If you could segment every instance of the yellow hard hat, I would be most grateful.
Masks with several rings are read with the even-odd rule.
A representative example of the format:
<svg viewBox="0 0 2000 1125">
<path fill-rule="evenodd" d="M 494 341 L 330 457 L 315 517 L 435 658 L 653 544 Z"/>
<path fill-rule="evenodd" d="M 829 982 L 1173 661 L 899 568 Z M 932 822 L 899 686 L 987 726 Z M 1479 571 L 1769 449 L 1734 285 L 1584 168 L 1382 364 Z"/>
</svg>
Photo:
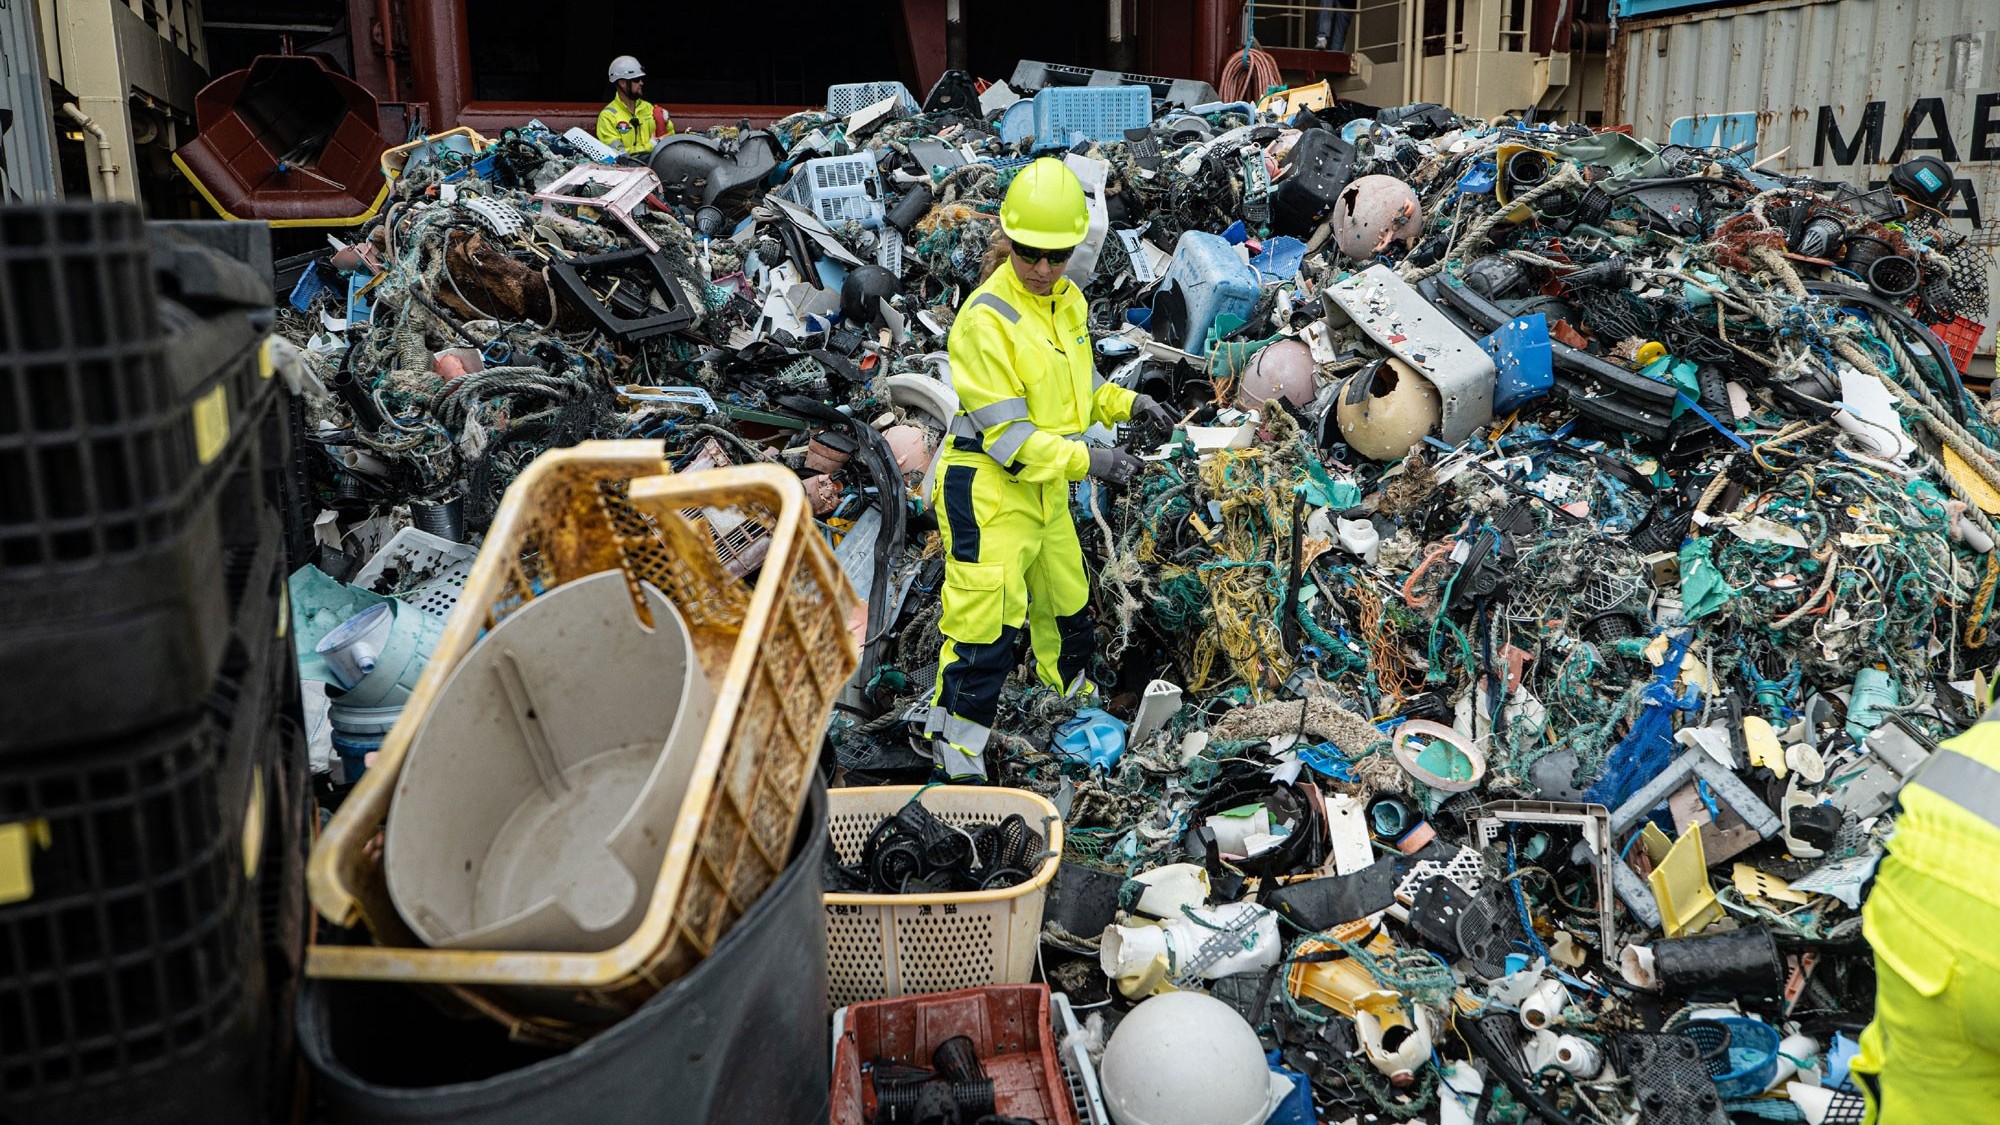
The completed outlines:
<svg viewBox="0 0 2000 1125">
<path fill-rule="evenodd" d="M 1000 213 L 1002 230 L 1015 243 L 1043 249 L 1061 249 L 1077 245 L 1086 238 L 1089 222 L 1088 205 L 1083 187 L 1075 174 L 1059 160 L 1045 157 L 1035 160 L 1017 174 L 1004 197 Z"/>
</svg>

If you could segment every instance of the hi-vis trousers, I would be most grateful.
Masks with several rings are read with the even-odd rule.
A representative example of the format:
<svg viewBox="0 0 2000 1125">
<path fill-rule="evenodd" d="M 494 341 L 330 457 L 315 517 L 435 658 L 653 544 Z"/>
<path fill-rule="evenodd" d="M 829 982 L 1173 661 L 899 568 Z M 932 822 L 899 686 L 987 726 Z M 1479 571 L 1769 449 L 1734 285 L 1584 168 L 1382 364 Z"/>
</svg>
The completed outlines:
<svg viewBox="0 0 2000 1125">
<path fill-rule="evenodd" d="M 1024 621 L 1027 625 L 1040 681 L 1066 694 L 1087 686 L 1095 634 L 1088 609 L 1089 587 L 1065 481 L 1023 482 L 983 453 L 952 451 L 946 455 L 934 498 L 946 559 L 940 628 L 944 638 L 927 730 L 934 735 L 933 752 L 945 774 L 956 779 L 986 779 L 984 753 Z"/>
</svg>

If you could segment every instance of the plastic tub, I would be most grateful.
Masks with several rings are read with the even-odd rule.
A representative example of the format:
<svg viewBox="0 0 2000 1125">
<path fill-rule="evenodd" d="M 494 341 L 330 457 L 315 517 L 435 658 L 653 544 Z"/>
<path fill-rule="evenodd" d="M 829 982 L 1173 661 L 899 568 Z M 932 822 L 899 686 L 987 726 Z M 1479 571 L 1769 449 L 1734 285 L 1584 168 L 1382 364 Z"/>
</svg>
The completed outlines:
<svg viewBox="0 0 2000 1125">
<path fill-rule="evenodd" d="M 799 478 L 774 466 L 733 467 L 669 477 L 657 441 L 591 442 L 541 455 L 511 486 L 424 674 L 370 769 L 328 824 L 311 858 L 307 879 L 315 907 L 341 927 L 365 926 L 381 945 L 313 945 L 308 957 L 309 976 L 456 985 L 460 999 L 526 1034 L 577 1035 L 628 1012 L 694 966 L 772 882 L 788 851 L 833 700 L 858 663 L 858 645 L 847 627 L 855 595 L 813 527 Z M 662 591 L 682 614 L 717 695 L 644 917 L 631 935 L 607 951 L 583 953 L 427 949 L 419 946 L 390 905 L 381 861 L 367 846 L 382 826 L 412 738 L 451 673 L 482 633 L 546 589 L 615 568 Z M 726 572 L 707 531 L 680 514 L 691 507 L 733 511 L 773 531 L 754 589 Z"/>
<path fill-rule="evenodd" d="M 601 1035 L 563 1052 L 511 1042 L 499 1025 L 450 1019 L 412 988 L 384 982 L 310 981 L 302 992 L 297 1023 L 301 1050 L 335 1123 L 451 1122 L 455 1125 L 614 1125 L 662 1121 L 772 1125 L 818 1125 L 827 1121 L 828 1039 L 825 1017 L 825 960 L 820 954 L 819 881 L 825 846 L 825 794 L 816 787 L 796 826 L 797 847 L 783 873 L 705 960 Z"/>
<path fill-rule="evenodd" d="M 1015 813 L 1043 835 L 1049 855 L 1029 880 L 1010 888 L 925 895 L 825 894 L 831 1000 L 835 1005 L 982 985 L 1026 983 L 1033 974 L 1046 892 L 1060 864 L 1063 824 L 1053 805 L 1033 792 L 995 787 L 941 786 L 836 789 L 830 793 L 829 832 L 840 863 L 857 863 L 867 837 L 881 821 L 921 792 L 923 806 L 948 825 L 995 824 Z"/>
<path fill-rule="evenodd" d="M 875 1119 L 876 1102 L 873 1084 L 861 1073 L 861 1061 L 882 1058 L 929 1067 L 938 1044 L 957 1035 L 970 1036 L 986 1075 L 993 1080 L 996 1113 L 1029 1119 L 1040 1125 L 1080 1125 L 1070 1089 L 1059 1064 L 1049 989 L 1043 984 L 1013 984 L 853 1004 L 841 1015 L 831 1092 L 833 1125 L 865 1125 Z"/>
<path fill-rule="evenodd" d="M 605 949 L 628 936 L 642 915 L 667 843 L 656 826 L 673 823 L 680 813 L 696 749 L 712 709 L 713 695 L 680 614 L 657 588 L 642 585 L 652 627 L 637 618 L 623 575 L 614 570 L 557 587 L 502 621 L 470 651 L 441 691 L 437 706 L 418 733 L 386 825 L 384 859 L 397 911 L 426 944 L 444 948 Z"/>
</svg>

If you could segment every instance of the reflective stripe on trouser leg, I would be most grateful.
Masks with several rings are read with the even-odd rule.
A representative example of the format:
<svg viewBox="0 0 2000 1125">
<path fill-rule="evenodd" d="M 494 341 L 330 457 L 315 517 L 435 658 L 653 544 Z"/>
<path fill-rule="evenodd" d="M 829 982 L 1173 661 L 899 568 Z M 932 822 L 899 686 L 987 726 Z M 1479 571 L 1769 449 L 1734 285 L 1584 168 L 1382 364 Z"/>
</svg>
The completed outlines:
<svg viewBox="0 0 2000 1125">
<path fill-rule="evenodd" d="M 925 731 L 932 736 L 932 755 L 949 777 L 987 777 L 984 753 L 998 709 L 1000 691 L 1016 659 L 1019 630 L 1008 626 L 995 641 L 981 644 L 946 639 L 940 651 L 939 677 Z"/>
<path fill-rule="evenodd" d="M 1079 678 L 1088 679 L 1094 648 L 1094 629 L 1089 609 L 1090 589 L 1075 521 L 1070 514 L 1068 486 L 1059 481 L 1041 486 L 1041 550 L 1027 571 L 1028 622 L 1038 679 L 1053 690 L 1068 694 Z"/>
</svg>

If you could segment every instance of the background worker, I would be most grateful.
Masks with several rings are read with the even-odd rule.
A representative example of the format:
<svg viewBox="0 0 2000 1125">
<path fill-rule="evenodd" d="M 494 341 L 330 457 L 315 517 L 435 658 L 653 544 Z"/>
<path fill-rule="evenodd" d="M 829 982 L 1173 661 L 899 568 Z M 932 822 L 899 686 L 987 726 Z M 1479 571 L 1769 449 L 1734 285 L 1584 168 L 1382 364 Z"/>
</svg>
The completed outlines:
<svg viewBox="0 0 2000 1125">
<path fill-rule="evenodd" d="M 2000 707 L 1968 731 L 1944 743 L 1902 787 L 1898 800 L 1902 810 L 1863 909 L 1864 933 L 1876 955 L 1877 996 L 1874 1019 L 1863 1032 L 1852 1072 L 1868 1103 L 1869 1125 L 1912 1125 L 1993 1120 L 2000 1103 L 2000 903 Z"/>
<path fill-rule="evenodd" d="M 599 113 L 595 135 L 603 143 L 624 154 L 642 157 L 649 153 L 657 136 L 672 135 L 676 129 L 664 109 L 642 99 L 645 70 L 635 57 L 623 54 L 613 60 L 609 66 L 608 79 L 614 86 L 613 100 Z"/>
<path fill-rule="evenodd" d="M 1086 301 L 1077 285 L 1062 277 L 1073 248 L 1085 238 L 1089 220 L 1083 185 L 1062 162 L 1043 157 L 1019 172 L 1003 199 L 1000 216 L 1003 239 L 989 258 L 989 275 L 961 306 L 947 341 L 953 379 L 960 403 L 933 497 L 945 553 L 939 670 L 926 730 L 939 772 L 954 782 L 986 781 L 985 750 L 1025 620 L 1040 682 L 1070 698 L 1096 694 L 1089 677 L 1095 638 L 1080 542 L 1070 511 L 1069 485 L 1088 477 L 1123 485 L 1143 463 L 1126 449 L 1089 447 L 1080 438 L 1093 423 L 1115 424 L 1133 417 L 1171 427 L 1172 416 L 1151 398 L 1104 382 L 1095 375 Z"/>
</svg>

